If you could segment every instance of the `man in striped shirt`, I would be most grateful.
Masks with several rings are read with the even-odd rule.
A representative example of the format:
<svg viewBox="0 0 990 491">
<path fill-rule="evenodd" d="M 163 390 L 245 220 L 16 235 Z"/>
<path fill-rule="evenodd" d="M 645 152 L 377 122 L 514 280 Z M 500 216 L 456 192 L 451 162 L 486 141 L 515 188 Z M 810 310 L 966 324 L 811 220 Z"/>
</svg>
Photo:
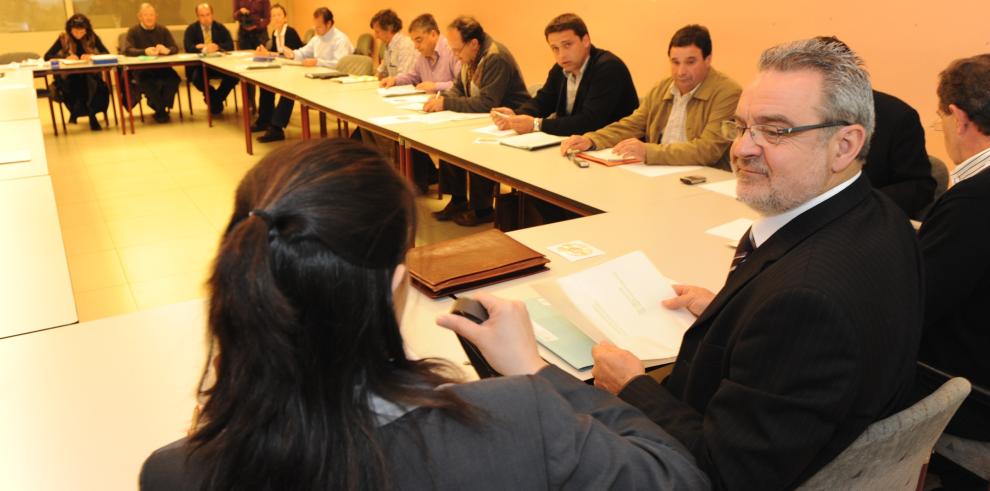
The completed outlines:
<svg viewBox="0 0 990 491">
<path fill-rule="evenodd" d="M 990 53 L 954 61 L 940 74 L 938 89 L 938 119 L 935 127 L 941 126 L 947 151 L 956 166 L 951 176 L 952 187 L 939 198 L 921 228 L 919 236 L 925 265 L 925 322 L 919 360 L 953 375 L 967 377 L 973 384 L 990 388 L 990 310 L 985 306 L 990 298 L 990 178 L 990 87 Z M 967 401 L 956 414 L 945 431 L 966 438 L 990 442 L 990 411 Z M 920 377 L 919 385 L 931 392 L 940 382 Z M 953 485 L 945 489 L 963 489 Z M 987 489 L 985 480 L 981 489 Z"/>
</svg>

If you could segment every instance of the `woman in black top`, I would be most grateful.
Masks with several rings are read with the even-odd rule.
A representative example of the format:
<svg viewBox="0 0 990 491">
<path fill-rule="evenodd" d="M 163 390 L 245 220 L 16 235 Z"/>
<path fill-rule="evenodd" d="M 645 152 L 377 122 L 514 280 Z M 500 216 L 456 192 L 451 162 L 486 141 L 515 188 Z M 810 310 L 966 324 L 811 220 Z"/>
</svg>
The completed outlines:
<svg viewBox="0 0 990 491">
<path fill-rule="evenodd" d="M 55 99 L 65 104 L 70 112 L 70 122 L 75 123 L 79 115 L 88 115 L 91 130 L 101 130 L 96 114 L 106 112 L 109 102 L 109 88 L 98 74 L 75 74 L 55 76 Z M 45 59 L 89 60 L 93 54 L 105 54 L 109 52 L 93 29 L 89 20 L 84 14 L 75 14 L 67 20 L 64 32 L 60 34 L 52 46 L 45 54 Z"/>
</svg>

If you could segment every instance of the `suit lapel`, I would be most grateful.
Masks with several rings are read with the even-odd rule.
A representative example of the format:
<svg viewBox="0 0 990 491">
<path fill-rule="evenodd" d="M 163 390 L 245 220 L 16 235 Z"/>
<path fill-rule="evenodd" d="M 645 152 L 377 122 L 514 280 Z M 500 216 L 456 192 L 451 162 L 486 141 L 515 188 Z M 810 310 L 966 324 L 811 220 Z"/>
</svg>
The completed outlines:
<svg viewBox="0 0 990 491">
<path fill-rule="evenodd" d="M 709 306 L 696 321 L 692 327 L 699 326 L 709 322 L 737 292 L 777 260 L 823 227 L 842 216 L 869 196 L 871 192 L 871 186 L 863 173 L 854 183 L 831 198 L 796 217 L 775 233 L 763 244 L 752 252 L 744 263 L 739 266 L 713 300 Z"/>
</svg>

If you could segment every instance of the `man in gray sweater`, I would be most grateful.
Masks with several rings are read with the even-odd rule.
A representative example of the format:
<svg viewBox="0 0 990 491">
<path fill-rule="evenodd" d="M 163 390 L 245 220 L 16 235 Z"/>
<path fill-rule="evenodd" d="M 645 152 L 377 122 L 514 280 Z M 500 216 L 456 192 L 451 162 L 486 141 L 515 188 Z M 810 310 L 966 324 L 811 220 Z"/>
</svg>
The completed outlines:
<svg viewBox="0 0 990 491">
<path fill-rule="evenodd" d="M 451 88 L 425 104 L 424 111 L 431 112 L 446 110 L 461 112 L 487 113 L 496 107 L 516 108 L 530 100 L 521 72 L 514 58 L 507 48 L 487 34 L 477 20 L 468 16 L 460 16 L 447 27 L 447 38 L 451 49 L 461 62 L 461 72 Z M 478 176 L 471 176 L 470 203 L 467 199 L 467 172 L 446 163 L 441 163 L 442 188 L 450 191 L 452 199 L 444 209 L 432 215 L 440 221 L 453 220 L 459 225 L 470 226 L 493 221 L 494 217 L 493 201 L 496 185 L 494 181 Z"/>
<path fill-rule="evenodd" d="M 126 37 L 126 46 L 124 53 L 128 56 L 163 56 L 178 53 L 179 49 L 169 30 L 163 26 L 157 24 L 157 14 L 155 9 L 150 3 L 143 3 L 139 8 L 138 15 L 139 23 L 128 30 Z M 149 105 L 154 111 L 154 119 L 160 123 L 169 121 L 168 112 L 172 107 L 180 81 L 178 74 L 172 68 L 160 68 L 134 71 L 138 86 L 147 99 Z"/>
</svg>

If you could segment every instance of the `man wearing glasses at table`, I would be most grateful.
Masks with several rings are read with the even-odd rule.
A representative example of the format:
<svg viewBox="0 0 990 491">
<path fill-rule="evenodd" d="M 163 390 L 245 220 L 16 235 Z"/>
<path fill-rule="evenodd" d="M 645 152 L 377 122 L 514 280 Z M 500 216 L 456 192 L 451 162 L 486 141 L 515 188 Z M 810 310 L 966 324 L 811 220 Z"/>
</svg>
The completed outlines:
<svg viewBox="0 0 990 491">
<path fill-rule="evenodd" d="M 734 117 L 721 125 L 724 137 L 732 142 L 730 163 L 737 178 L 737 198 L 761 215 L 739 241 L 724 287 L 716 294 L 697 286 L 675 285 L 676 297 L 663 301 L 667 308 L 686 308 L 698 318 L 685 334 L 671 374 L 662 383 L 646 375 L 638 359 L 613 345 L 601 344 L 594 348 L 596 384 L 639 408 L 690 449 L 717 489 L 794 489 L 837 456 L 872 423 L 909 406 L 922 319 L 921 257 L 915 235 L 904 213 L 889 198 L 874 189 L 861 171 L 875 122 L 870 79 L 856 53 L 815 38 L 773 47 L 763 53 L 755 81 L 743 91 Z"/>
</svg>

